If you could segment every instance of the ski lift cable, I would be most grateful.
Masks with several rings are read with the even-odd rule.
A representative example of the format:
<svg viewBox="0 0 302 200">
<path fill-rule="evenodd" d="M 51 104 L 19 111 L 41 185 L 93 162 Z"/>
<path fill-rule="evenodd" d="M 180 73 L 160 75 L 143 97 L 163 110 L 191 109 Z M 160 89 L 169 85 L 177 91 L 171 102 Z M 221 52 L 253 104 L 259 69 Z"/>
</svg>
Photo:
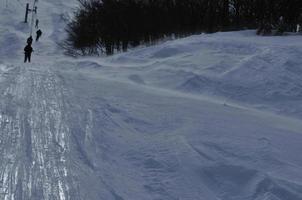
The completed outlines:
<svg viewBox="0 0 302 200">
<path fill-rule="evenodd" d="M 30 29 L 30 36 L 32 36 L 33 29 L 34 23 L 34 19 L 36 15 L 37 10 L 36 9 L 36 4 L 38 1 L 39 0 L 34 0 L 32 10 L 32 15 Z"/>
</svg>

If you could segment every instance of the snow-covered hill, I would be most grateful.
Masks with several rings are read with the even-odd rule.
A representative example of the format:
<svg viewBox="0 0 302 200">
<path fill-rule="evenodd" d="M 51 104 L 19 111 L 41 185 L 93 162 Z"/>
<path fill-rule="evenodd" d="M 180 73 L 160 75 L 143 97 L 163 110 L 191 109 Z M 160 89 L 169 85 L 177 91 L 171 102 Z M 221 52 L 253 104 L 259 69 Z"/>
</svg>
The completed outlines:
<svg viewBox="0 0 302 200">
<path fill-rule="evenodd" d="M 166 200 L 302 200 L 302 194 L 302 142 L 302 58 L 302 36 L 270 37 L 256 37 L 253 31 L 247 31 L 198 35 L 153 46 L 141 48 L 106 58 L 81 58 L 75 59 L 64 56 L 57 43 L 65 36 L 64 29 L 66 21 L 77 5 L 76 0 L 38 0 L 38 14 L 43 35 L 40 42 L 33 44 L 34 52 L 31 64 L 23 64 L 23 48 L 30 29 L 23 23 L 25 0 L 11 0 L 7 8 L 1 3 L 0 17 L 0 199 L 9 200 Z"/>
</svg>

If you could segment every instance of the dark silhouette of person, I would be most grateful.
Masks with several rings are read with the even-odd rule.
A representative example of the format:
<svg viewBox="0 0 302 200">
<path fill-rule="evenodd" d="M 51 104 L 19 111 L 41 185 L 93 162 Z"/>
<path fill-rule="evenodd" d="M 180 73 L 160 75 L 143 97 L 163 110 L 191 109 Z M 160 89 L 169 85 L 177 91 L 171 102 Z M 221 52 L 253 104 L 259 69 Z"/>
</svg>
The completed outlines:
<svg viewBox="0 0 302 200">
<path fill-rule="evenodd" d="M 27 44 L 31 45 L 33 41 L 33 39 L 31 35 L 28 39 L 27 37 Z"/>
<path fill-rule="evenodd" d="M 30 62 L 31 60 L 31 55 L 33 51 L 33 47 L 32 49 L 31 44 L 27 44 L 24 49 L 25 58 L 24 59 L 24 63 L 26 63 L 26 61 Z"/>
<path fill-rule="evenodd" d="M 38 41 L 42 34 L 42 31 L 39 29 L 36 33 L 36 41 Z"/>
<path fill-rule="evenodd" d="M 36 19 L 35 25 L 35 29 L 36 27 L 38 30 L 39 24 L 39 19 Z"/>
</svg>

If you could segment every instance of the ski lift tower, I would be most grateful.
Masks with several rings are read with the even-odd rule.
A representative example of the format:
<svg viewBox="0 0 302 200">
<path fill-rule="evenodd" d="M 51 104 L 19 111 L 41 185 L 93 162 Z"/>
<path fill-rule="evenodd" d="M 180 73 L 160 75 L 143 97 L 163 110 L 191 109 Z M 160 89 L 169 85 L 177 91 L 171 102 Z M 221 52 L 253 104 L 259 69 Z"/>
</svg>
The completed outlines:
<svg viewBox="0 0 302 200">
<path fill-rule="evenodd" d="M 26 8 L 25 17 L 24 23 L 27 23 L 28 19 L 28 15 L 30 12 L 37 13 L 37 6 L 36 8 L 35 3 L 38 1 L 36 0 L 34 2 L 33 8 L 31 10 L 29 7 L 29 3 L 26 4 Z"/>
</svg>

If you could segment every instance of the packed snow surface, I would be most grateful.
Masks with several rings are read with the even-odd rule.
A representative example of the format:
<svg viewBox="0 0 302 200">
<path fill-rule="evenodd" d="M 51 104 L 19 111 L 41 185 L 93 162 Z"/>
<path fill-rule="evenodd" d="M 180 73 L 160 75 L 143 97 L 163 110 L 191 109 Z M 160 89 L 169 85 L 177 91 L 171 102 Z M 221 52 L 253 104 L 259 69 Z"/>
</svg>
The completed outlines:
<svg viewBox="0 0 302 200">
<path fill-rule="evenodd" d="M 0 15 L 0 199 L 7 200 L 282 200 L 302 200 L 302 36 L 295 35 L 280 37 L 258 37 L 251 31 L 195 35 L 188 38 L 165 42 L 156 46 L 140 48 L 105 58 L 67 58 L 58 44 L 65 36 L 64 26 L 77 6 L 77 0 L 38 0 L 38 16 L 43 34 L 41 40 L 33 44 L 34 51 L 31 64 L 23 64 L 23 49 L 30 30 L 29 24 L 22 23 L 26 0 L 10 0 L 6 6 L 5 1 L 1 2 Z"/>
</svg>

